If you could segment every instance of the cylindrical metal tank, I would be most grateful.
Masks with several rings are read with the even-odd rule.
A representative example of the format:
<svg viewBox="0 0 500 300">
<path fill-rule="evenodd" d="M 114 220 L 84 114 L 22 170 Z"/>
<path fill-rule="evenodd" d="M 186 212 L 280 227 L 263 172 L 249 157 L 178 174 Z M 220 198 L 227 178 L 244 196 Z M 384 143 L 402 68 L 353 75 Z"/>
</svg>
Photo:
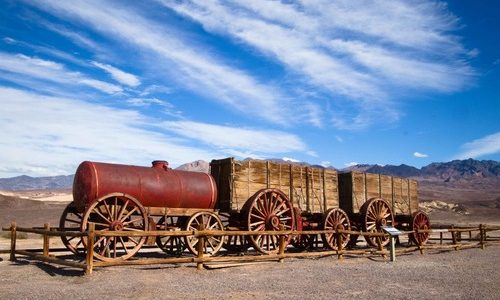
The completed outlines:
<svg viewBox="0 0 500 300">
<path fill-rule="evenodd" d="M 95 201 L 101 197 L 114 192 L 125 193 L 137 199 L 146 207 L 193 208 L 214 208 L 217 197 L 217 188 L 213 177 L 205 173 L 184 171 L 169 169 L 167 161 L 154 161 L 152 167 L 146 167 L 84 161 L 79 166 L 76 172 L 73 185 L 73 199 L 79 211 L 88 207 Z"/>
</svg>

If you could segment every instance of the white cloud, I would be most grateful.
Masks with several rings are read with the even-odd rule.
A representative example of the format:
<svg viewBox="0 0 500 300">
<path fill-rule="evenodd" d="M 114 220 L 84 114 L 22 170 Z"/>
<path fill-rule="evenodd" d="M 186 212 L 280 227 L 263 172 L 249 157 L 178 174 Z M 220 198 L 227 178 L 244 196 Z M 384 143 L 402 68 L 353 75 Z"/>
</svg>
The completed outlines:
<svg viewBox="0 0 500 300">
<path fill-rule="evenodd" d="M 192 0 L 179 1 L 159 0 L 167 7 L 201 24 L 208 31 L 233 38 L 250 46 L 285 66 L 292 73 L 302 77 L 301 82 L 307 82 L 326 92 L 346 97 L 358 105 L 359 115 L 345 118 L 336 111 L 333 124 L 341 129 L 364 128 L 375 122 L 380 122 L 382 115 L 384 121 L 393 122 L 399 119 L 396 105 L 392 101 L 394 96 L 386 92 L 410 89 L 428 90 L 442 92 L 454 92 L 469 86 L 475 72 L 465 61 L 472 53 L 461 45 L 454 32 L 459 26 L 458 19 L 449 12 L 445 5 L 428 1 L 411 2 L 405 1 L 365 1 L 354 3 L 350 1 L 304 1 L 300 2 L 260 1 L 247 1 L 241 0 L 233 2 Z M 311 118 L 311 123 L 315 123 L 316 118 Z"/>
<path fill-rule="evenodd" d="M 430 155 L 422 153 L 418 152 L 414 152 L 414 153 L 413 155 L 418 158 L 426 158 Z"/>
<path fill-rule="evenodd" d="M 122 87 L 102 81 L 90 78 L 78 72 L 73 72 L 66 69 L 65 66 L 59 63 L 34 57 L 30 57 L 25 55 L 19 54 L 16 55 L 4 52 L 0 52 L 0 70 L 18 74 L 29 77 L 34 80 L 46 82 L 51 82 L 64 85 L 84 85 L 101 91 L 105 93 L 112 94 L 122 92 Z M 10 77 L 13 79 L 16 77 Z"/>
<path fill-rule="evenodd" d="M 54 175 L 63 173 L 71 174 L 82 160 L 93 160 L 141 165 L 148 165 L 153 159 L 167 159 L 173 166 L 200 159 L 208 160 L 218 155 L 215 151 L 203 150 L 185 145 L 183 142 L 157 130 L 146 130 L 155 122 L 134 111 L 107 107 L 73 99 L 43 96 L 35 93 L 9 88 L 0 87 L 0 102 L 3 106 L 0 110 L 0 120 L 2 135 L 0 142 L 0 177 L 7 177 L 23 174 L 38 176 Z"/>
<path fill-rule="evenodd" d="M 350 167 L 358 165 L 358 163 L 356 162 L 351 162 L 343 164 L 347 167 Z"/>
<path fill-rule="evenodd" d="M 127 85 L 133 87 L 135 87 L 141 84 L 140 80 L 134 75 L 123 71 L 119 69 L 108 64 L 104 64 L 97 62 L 93 61 L 92 64 L 99 68 L 103 69 L 104 70 L 109 73 L 112 77 L 114 79 L 122 84 Z"/>
<path fill-rule="evenodd" d="M 477 158 L 486 155 L 495 154 L 500 153 L 500 132 L 496 132 L 496 133 L 474 140 L 465 144 L 461 146 L 462 151 L 457 155 L 456 154 L 455 159 L 460 159 Z"/>
<path fill-rule="evenodd" d="M 164 129 L 170 131 L 187 138 L 205 143 L 216 147 L 220 149 L 231 149 L 250 152 L 258 155 L 264 153 L 270 154 L 297 151 L 307 151 L 306 146 L 297 136 L 282 131 L 266 130 L 262 130 L 251 128 L 238 128 L 227 126 L 187 121 L 168 121 L 158 124 Z"/>
<path fill-rule="evenodd" d="M 151 51 L 161 58 L 155 62 L 155 68 L 161 68 L 165 71 L 172 72 L 172 76 L 178 83 L 204 95 L 230 106 L 248 115 L 253 115 L 278 124 L 286 124 L 291 120 L 287 117 L 289 107 L 285 104 L 287 97 L 281 95 L 281 91 L 275 87 L 263 84 L 246 72 L 228 65 L 216 57 L 209 55 L 205 48 L 195 46 L 183 41 L 168 28 L 142 17 L 137 10 L 127 10 L 126 5 L 118 9 L 108 2 L 96 1 L 75 2 L 55 1 L 35 1 L 39 8 L 63 18 L 74 20 L 75 16 L 79 20 L 91 25 L 94 29 L 134 45 L 144 51 Z"/>
<path fill-rule="evenodd" d="M 300 162 L 300 160 L 295 159 L 287 157 L 283 157 L 282 160 L 291 162 L 296 163 Z"/>
</svg>

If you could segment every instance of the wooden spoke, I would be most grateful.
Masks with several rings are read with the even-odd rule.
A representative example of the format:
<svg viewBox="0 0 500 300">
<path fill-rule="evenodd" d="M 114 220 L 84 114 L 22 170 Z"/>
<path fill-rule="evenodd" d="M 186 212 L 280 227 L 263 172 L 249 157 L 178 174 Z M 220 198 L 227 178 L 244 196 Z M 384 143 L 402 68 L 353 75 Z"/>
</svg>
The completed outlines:
<svg viewBox="0 0 500 300">
<path fill-rule="evenodd" d="M 349 230 L 351 229 L 350 222 L 347 214 L 342 209 L 338 208 L 333 208 L 326 211 L 323 217 L 323 229 L 326 230 L 337 230 L 335 229 Z M 338 236 L 334 233 L 330 234 L 323 234 L 321 235 L 324 245 L 329 248 L 333 250 L 338 250 Z M 342 234 L 342 248 L 346 247 L 349 241 L 350 235 L 348 234 Z"/>
<path fill-rule="evenodd" d="M 101 198 L 97 200 L 88 208 L 83 216 L 81 230 L 85 231 L 91 221 L 96 224 L 96 230 L 113 231 L 143 231 L 148 230 L 147 214 L 142 206 L 136 199 L 124 194 L 114 193 Z M 129 258 L 137 253 L 144 243 L 146 239 L 145 237 L 97 237 L 95 243 L 94 256 L 98 259 L 105 261 L 124 260 Z"/>
<path fill-rule="evenodd" d="M 361 218 L 363 222 L 362 226 L 364 231 L 369 232 L 383 232 L 382 227 L 385 226 L 391 226 L 394 222 L 394 218 L 391 207 L 385 200 L 378 198 L 373 198 L 364 203 L 360 210 L 361 214 Z M 388 244 L 391 238 L 387 237 L 371 237 L 365 236 L 365 240 L 367 241 L 368 245 L 374 247 L 378 247 L 377 239 L 380 239 L 381 245 L 384 246 Z"/>
<path fill-rule="evenodd" d="M 225 229 L 224 228 L 220 219 L 219 216 L 211 212 L 198 212 L 191 216 L 187 222 L 185 229 L 189 231 L 196 230 L 200 228 L 201 224 L 205 230 L 221 231 Z M 223 239 L 218 237 L 212 237 L 203 237 L 205 246 L 204 251 L 205 255 L 213 256 L 219 251 L 223 244 Z M 185 242 L 186 246 L 191 253 L 198 256 L 198 244 L 199 238 L 192 236 L 185 237 Z"/>
<path fill-rule="evenodd" d="M 292 205 L 284 193 L 276 189 L 265 189 L 258 192 L 246 202 L 244 210 L 247 215 L 247 227 L 249 231 L 259 231 L 272 230 L 277 231 L 282 227 L 286 230 L 292 229 L 294 224 L 294 217 Z M 273 235 L 269 236 L 255 235 L 248 238 L 251 243 L 256 250 L 266 254 L 277 253 L 279 247 L 278 236 Z M 292 236 L 287 236 L 286 243 L 288 244 Z"/>
<path fill-rule="evenodd" d="M 179 256 L 183 253 L 186 248 L 185 240 L 183 237 L 165 236 L 158 236 L 156 239 L 156 243 L 158 247 L 168 254 L 174 256 Z M 185 219 L 180 217 L 167 216 L 167 218 L 163 217 L 157 222 L 159 229 L 157 230 L 180 230 L 184 227 Z"/>
<path fill-rule="evenodd" d="M 82 214 L 78 212 L 73 202 L 67 205 L 62 214 L 60 218 L 59 227 L 61 231 L 80 231 L 82 220 Z M 82 242 L 82 237 L 73 237 L 61 236 L 61 239 L 66 248 L 76 255 L 81 256 L 85 255 L 86 250 Z"/>
</svg>

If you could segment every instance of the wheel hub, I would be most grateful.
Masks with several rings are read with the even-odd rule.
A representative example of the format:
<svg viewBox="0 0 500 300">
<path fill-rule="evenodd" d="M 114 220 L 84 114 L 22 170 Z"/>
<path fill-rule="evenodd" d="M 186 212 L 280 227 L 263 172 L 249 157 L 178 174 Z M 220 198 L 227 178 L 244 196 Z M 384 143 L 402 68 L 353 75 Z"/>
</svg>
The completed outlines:
<svg viewBox="0 0 500 300">
<path fill-rule="evenodd" d="M 118 221 L 113 221 L 110 225 L 110 230 L 115 231 L 119 231 L 123 229 L 124 227 L 123 223 Z"/>
<path fill-rule="evenodd" d="M 272 216 L 268 216 L 266 220 L 266 230 L 279 230 L 280 219 L 275 215 L 270 215 Z"/>
</svg>

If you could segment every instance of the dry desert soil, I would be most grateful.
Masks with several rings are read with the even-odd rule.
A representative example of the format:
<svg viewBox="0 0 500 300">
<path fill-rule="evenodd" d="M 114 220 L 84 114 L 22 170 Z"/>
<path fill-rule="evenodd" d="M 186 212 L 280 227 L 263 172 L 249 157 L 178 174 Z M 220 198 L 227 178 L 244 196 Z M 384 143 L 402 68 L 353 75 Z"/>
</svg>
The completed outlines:
<svg viewBox="0 0 500 300">
<path fill-rule="evenodd" d="M 286 259 L 282 264 L 275 262 L 241 266 L 229 268 L 197 270 L 194 264 L 176 265 L 132 266 L 96 268 L 92 275 L 84 276 L 81 270 L 50 265 L 20 257 L 16 263 L 10 262 L 8 254 L 0 254 L 0 299 L 172 299 L 353 299 L 500 299 L 500 244 L 482 250 L 477 248 L 457 251 L 430 251 L 423 255 L 416 252 L 398 256 L 394 263 L 379 256 L 365 257 L 346 257 L 340 261 L 335 257 L 325 257 L 317 259 Z M 42 195 L 37 201 L 19 199 L 18 195 L 0 196 L 0 221 L 3 226 L 8 226 L 11 220 L 16 220 L 20 226 L 39 226 L 46 222 L 57 225 L 58 219 L 66 204 L 59 195 Z M 499 224 L 498 210 L 491 210 L 466 215 L 448 211 L 436 211 L 431 213 L 431 220 L 442 223 L 458 223 L 465 224 L 494 223 Z M 18 248 L 42 247 L 42 239 L 28 235 L 28 239 L 19 240 Z M 0 239 L 0 250 L 8 249 L 10 241 L 4 232 Z M 57 239 L 51 239 L 52 246 L 61 245 Z M 43 196 L 49 197 L 51 201 L 39 201 Z M 162 256 L 160 249 L 154 255 Z"/>
</svg>

